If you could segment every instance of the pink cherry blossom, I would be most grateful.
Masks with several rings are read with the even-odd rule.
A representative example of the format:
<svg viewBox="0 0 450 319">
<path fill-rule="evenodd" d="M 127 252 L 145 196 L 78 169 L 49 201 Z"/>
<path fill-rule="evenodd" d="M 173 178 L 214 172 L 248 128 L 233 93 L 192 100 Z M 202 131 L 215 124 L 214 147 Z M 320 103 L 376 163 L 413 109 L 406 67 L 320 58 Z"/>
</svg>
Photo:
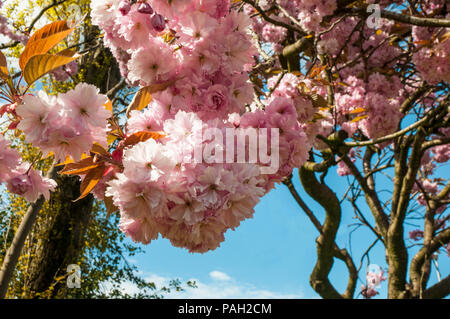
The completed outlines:
<svg viewBox="0 0 450 319">
<path fill-rule="evenodd" d="M 107 120 L 110 116 L 110 112 L 106 110 L 104 105 L 106 104 L 107 100 L 106 96 L 99 94 L 99 89 L 92 85 L 84 83 L 80 83 L 72 90 L 58 96 L 59 102 L 65 109 L 69 110 L 69 114 L 75 121 L 82 120 L 88 125 L 92 127 L 106 127 Z"/>
<path fill-rule="evenodd" d="M 417 230 L 410 231 L 409 234 L 409 238 L 415 241 L 419 241 L 418 240 L 422 239 L 424 234 L 422 230 L 417 229 Z"/>
<path fill-rule="evenodd" d="M 156 181 L 165 174 L 165 172 L 169 171 L 173 168 L 175 164 L 165 150 L 163 145 L 150 138 L 149 140 L 139 143 L 131 148 L 125 150 L 123 157 L 124 173 L 132 177 L 136 180 L 143 181 Z"/>
<path fill-rule="evenodd" d="M 22 118 L 17 128 L 25 132 L 26 136 L 26 141 L 29 143 L 38 143 L 45 134 L 47 134 L 50 124 L 51 114 L 53 111 L 53 107 L 56 103 L 55 98 L 49 96 L 43 91 L 38 91 L 37 96 L 31 95 L 25 95 L 22 100 L 22 102 L 16 109 L 17 114 Z"/>
<path fill-rule="evenodd" d="M 0 135 L 0 183 L 10 178 L 13 169 L 20 164 L 21 158 L 19 153 L 17 150 L 10 148 L 10 144 L 1 133 Z"/>
<path fill-rule="evenodd" d="M 13 176 L 7 182 L 7 188 L 12 192 L 24 197 L 28 201 L 34 203 L 38 198 L 42 194 L 47 201 L 50 197 L 50 191 L 54 191 L 57 185 L 55 181 L 51 179 L 42 176 L 40 172 L 31 168 L 30 169 L 30 164 L 24 163 L 14 170 L 12 174 Z"/>
<path fill-rule="evenodd" d="M 129 77 L 131 81 L 141 81 L 147 85 L 153 84 L 159 81 L 164 81 L 170 79 L 170 77 L 174 75 L 174 70 L 176 70 L 177 63 L 174 57 L 174 52 L 171 52 L 165 43 L 157 39 L 151 39 L 145 48 L 141 48 L 134 52 L 133 53 L 129 62 L 128 61 L 129 73 Z M 165 49 L 161 51 L 161 47 Z"/>
</svg>

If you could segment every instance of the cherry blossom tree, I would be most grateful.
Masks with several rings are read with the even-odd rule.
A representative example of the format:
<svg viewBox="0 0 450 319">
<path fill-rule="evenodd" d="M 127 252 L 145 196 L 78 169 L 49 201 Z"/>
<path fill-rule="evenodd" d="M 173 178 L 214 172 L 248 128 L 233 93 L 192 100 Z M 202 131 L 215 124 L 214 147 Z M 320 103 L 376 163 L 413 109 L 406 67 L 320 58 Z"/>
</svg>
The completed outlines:
<svg viewBox="0 0 450 319">
<path fill-rule="evenodd" d="M 69 49 L 53 53 L 48 52 L 77 27 L 72 21 L 57 21 L 31 34 L 20 57 L 21 79 L 14 81 L 2 56 L 0 70 L 4 84 L 1 96 L 8 102 L 1 109 L 9 122 L 8 131 L 24 132 L 26 142 L 41 150 L 41 159 L 52 157 L 56 163 L 65 166 L 58 174 L 81 176 L 80 200 L 91 193 L 108 208 L 109 213 L 120 212 L 120 230 L 135 241 L 147 244 L 160 236 L 193 253 L 206 253 L 217 248 L 225 239 L 224 234 L 252 216 L 257 203 L 278 184 L 283 183 L 317 230 L 317 260 L 310 278 L 311 287 L 323 298 L 355 298 L 360 274 L 366 275 L 359 293 L 368 299 L 378 294 L 376 287 L 387 280 L 389 298 L 441 298 L 450 294 L 450 274 L 433 285 L 428 284 L 433 262 L 449 252 L 450 230 L 447 226 L 450 185 L 443 174 L 450 156 L 448 83 L 450 71 L 449 15 L 447 2 L 438 0 L 420 1 L 262 0 L 258 1 L 196 0 L 153 0 L 149 1 L 99 0 L 91 2 L 90 18 L 102 31 L 102 39 L 117 61 L 126 86 L 136 88 L 132 101 L 122 100 L 119 107 L 91 84 L 80 83 L 72 90 L 52 97 L 42 90 L 31 95 L 29 86 L 50 71 L 54 75 L 77 72 L 73 64 L 83 52 Z M 0 179 L 10 191 L 36 204 L 30 208 L 35 215 L 56 185 L 54 168 L 46 178 L 29 163 L 23 162 L 19 153 L 9 146 L 8 138 L 2 136 L 0 152 Z M 374 236 L 358 266 L 348 250 L 335 244 L 340 227 L 344 202 L 349 202 L 358 224 Z M 365 271 L 362 267 L 372 248 L 379 243 L 385 247 L 388 270 Z M 348 286 L 344 292 L 338 292 L 329 279 L 335 259 L 343 260 L 348 270 Z M 0 284 L 4 285 L 27 231 L 25 227 L 17 232 L 18 239 L 0 273 Z M 304 190 L 326 212 L 323 223 L 294 187 L 293 179 L 297 172 Z M 422 228 L 411 230 L 408 237 L 421 248 L 409 259 L 405 224 L 411 218 L 419 219 Z M 327 182 L 327 175 L 334 169 L 344 182 L 333 186 Z M 348 183 L 343 198 L 336 196 L 344 183 Z M 258 137 L 250 144 L 252 131 Z"/>
</svg>

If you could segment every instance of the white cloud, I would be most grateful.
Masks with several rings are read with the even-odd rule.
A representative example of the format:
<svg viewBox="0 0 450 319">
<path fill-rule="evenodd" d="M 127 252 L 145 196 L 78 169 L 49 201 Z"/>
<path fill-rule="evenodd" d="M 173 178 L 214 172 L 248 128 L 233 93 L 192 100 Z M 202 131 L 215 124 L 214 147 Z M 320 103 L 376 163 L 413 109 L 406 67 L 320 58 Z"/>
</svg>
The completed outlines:
<svg viewBox="0 0 450 319">
<path fill-rule="evenodd" d="M 297 293 L 285 293 L 259 288 L 251 284 L 238 282 L 225 273 L 220 271 L 215 270 L 208 273 L 212 280 L 208 282 L 203 282 L 194 278 L 188 280 L 195 281 L 197 288 L 186 288 L 181 292 L 175 292 L 173 291 L 169 294 L 164 294 L 165 298 L 170 299 L 180 298 L 181 299 L 296 299 L 305 297 L 299 290 Z M 164 287 L 168 287 L 172 278 L 165 277 L 156 274 L 152 274 L 144 278 L 148 281 L 153 283 L 159 288 Z M 139 289 L 133 284 L 125 282 L 122 286 L 123 291 L 130 294 L 137 293 Z M 187 281 L 183 279 L 180 279 L 182 283 Z"/>
<path fill-rule="evenodd" d="M 211 283 L 204 283 L 196 280 L 197 288 L 187 288 L 184 292 L 166 295 L 166 298 L 175 298 L 198 299 L 279 299 L 287 299 L 302 298 L 302 294 L 300 292 L 296 294 L 287 294 L 258 288 L 253 285 L 228 281 L 226 282 L 221 282 L 215 281 Z"/>
<path fill-rule="evenodd" d="M 227 274 L 220 271 L 215 270 L 215 271 L 210 272 L 209 275 L 213 280 L 222 281 L 227 281 L 231 280 L 231 276 L 230 278 Z"/>
</svg>

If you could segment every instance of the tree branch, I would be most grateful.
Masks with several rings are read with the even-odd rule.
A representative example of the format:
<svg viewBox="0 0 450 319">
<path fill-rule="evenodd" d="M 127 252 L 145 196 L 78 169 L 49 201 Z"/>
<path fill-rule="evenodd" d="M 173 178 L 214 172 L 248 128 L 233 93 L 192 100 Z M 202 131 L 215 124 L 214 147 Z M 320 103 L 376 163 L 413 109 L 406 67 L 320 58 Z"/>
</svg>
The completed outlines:
<svg viewBox="0 0 450 319">
<path fill-rule="evenodd" d="M 283 27 L 294 32 L 296 32 L 300 34 L 301 35 L 305 35 L 305 32 L 293 26 L 280 21 L 275 20 L 269 17 L 263 9 L 254 2 L 256 1 L 246 0 L 242 0 L 242 2 L 246 3 L 252 6 L 256 9 L 263 19 L 272 24 L 278 26 Z"/>
<path fill-rule="evenodd" d="M 389 223 L 387 216 L 384 212 L 383 208 L 375 190 L 371 189 L 365 178 L 361 174 L 354 163 L 350 159 L 346 154 L 341 157 L 344 162 L 350 170 L 357 180 L 361 187 L 364 192 L 367 203 L 373 214 L 377 224 L 382 236 L 386 237 L 387 232 Z"/>
<path fill-rule="evenodd" d="M 335 257 L 343 261 L 346 265 L 349 272 L 349 277 L 347 287 L 342 297 L 348 299 L 353 298 L 356 286 L 358 276 L 358 272 L 352 258 L 349 254 L 346 249 L 340 249 L 335 242 L 334 244 L 333 251 L 334 257 Z M 288 188 L 294 198 L 299 205 L 314 225 L 321 235 L 323 233 L 322 226 L 319 221 L 311 210 L 302 199 L 295 188 L 292 182 L 292 174 L 282 182 L 288 187 Z"/>
<path fill-rule="evenodd" d="M 322 232 L 316 240 L 317 246 L 317 261 L 313 271 L 310 277 L 310 283 L 313 288 L 321 297 L 325 298 L 338 299 L 342 297 L 330 282 L 328 276 L 332 268 L 334 262 L 333 253 L 333 249 L 337 232 L 341 218 L 341 210 L 339 201 L 334 192 L 324 184 L 319 183 L 314 172 L 308 170 L 303 167 L 299 169 L 301 182 L 306 192 L 325 209 L 326 215 L 325 221 L 322 228 Z"/>
<path fill-rule="evenodd" d="M 387 19 L 399 22 L 418 26 L 427 27 L 450 27 L 450 20 L 444 19 L 430 18 L 426 18 L 407 15 L 392 12 L 384 10 L 381 10 L 381 17 Z M 361 16 L 368 17 L 371 13 L 366 11 L 366 9 L 356 8 L 351 8 L 344 11 L 349 12 Z"/>
<path fill-rule="evenodd" d="M 423 296 L 424 299 L 439 299 L 444 298 L 450 294 L 450 275 L 448 275 L 448 276 L 439 282 L 424 291 Z"/>
<path fill-rule="evenodd" d="M 414 297 L 419 297 L 420 293 L 420 286 L 422 276 L 421 271 L 422 267 L 426 260 L 431 258 L 432 254 L 448 243 L 450 242 L 450 228 L 447 228 L 430 241 L 419 250 L 412 260 L 410 266 L 410 281 L 412 288 L 411 292 Z M 427 293 L 426 290 L 423 294 L 423 297 L 426 298 Z M 450 291 L 450 286 L 446 289 Z"/>
</svg>

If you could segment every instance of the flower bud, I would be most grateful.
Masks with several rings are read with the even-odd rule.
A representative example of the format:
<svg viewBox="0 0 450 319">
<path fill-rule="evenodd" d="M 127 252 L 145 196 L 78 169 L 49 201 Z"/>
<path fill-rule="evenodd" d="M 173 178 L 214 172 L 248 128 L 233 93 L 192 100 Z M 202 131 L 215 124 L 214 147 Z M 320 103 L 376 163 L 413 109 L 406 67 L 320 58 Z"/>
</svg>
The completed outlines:
<svg viewBox="0 0 450 319">
<path fill-rule="evenodd" d="M 120 2 L 119 5 L 118 9 L 123 16 L 127 15 L 130 11 L 131 10 L 131 6 L 129 2 L 130 1 L 124 0 Z"/>
<path fill-rule="evenodd" d="M 151 19 L 151 22 L 154 29 L 159 32 L 163 31 L 165 28 L 165 21 L 163 16 L 159 14 L 155 14 Z"/>
<path fill-rule="evenodd" d="M 138 12 L 142 14 L 153 14 L 154 11 L 153 10 L 151 6 L 146 2 L 144 2 L 139 5 Z"/>
<path fill-rule="evenodd" d="M 123 150 L 122 148 L 118 148 L 112 152 L 112 159 L 120 163 L 122 163 L 123 154 Z"/>
</svg>

